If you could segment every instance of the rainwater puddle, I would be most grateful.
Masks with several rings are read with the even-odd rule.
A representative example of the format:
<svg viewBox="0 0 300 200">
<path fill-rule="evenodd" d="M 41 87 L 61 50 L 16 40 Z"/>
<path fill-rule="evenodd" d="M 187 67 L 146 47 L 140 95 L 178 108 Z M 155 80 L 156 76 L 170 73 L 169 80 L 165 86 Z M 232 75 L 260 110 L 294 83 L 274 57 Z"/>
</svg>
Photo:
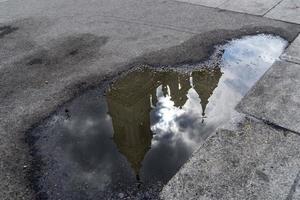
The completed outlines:
<svg viewBox="0 0 300 200">
<path fill-rule="evenodd" d="M 216 128 L 232 124 L 240 119 L 240 115 L 233 110 L 236 105 L 245 94 L 281 54 L 288 43 L 279 37 L 267 35 L 257 35 L 231 41 L 226 45 L 218 49 L 216 54 L 220 54 L 218 61 L 195 65 L 178 67 L 174 69 L 163 70 L 144 66 L 121 77 L 113 84 L 106 88 L 89 91 L 72 101 L 42 124 L 33 130 L 31 134 L 35 140 L 33 147 L 36 167 L 43 163 L 39 169 L 33 173 L 35 189 L 39 192 L 38 198 L 45 199 L 156 199 L 163 185 L 172 177 L 209 135 L 215 132 Z"/>
</svg>

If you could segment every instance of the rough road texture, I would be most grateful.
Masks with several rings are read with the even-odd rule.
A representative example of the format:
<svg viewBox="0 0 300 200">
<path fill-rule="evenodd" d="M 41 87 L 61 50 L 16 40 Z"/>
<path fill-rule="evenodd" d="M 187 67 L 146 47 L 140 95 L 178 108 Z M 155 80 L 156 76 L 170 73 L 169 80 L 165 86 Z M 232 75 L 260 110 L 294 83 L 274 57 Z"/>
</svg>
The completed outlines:
<svg viewBox="0 0 300 200">
<path fill-rule="evenodd" d="M 262 199 L 266 200 L 273 199 L 298 199 L 300 192 L 299 184 L 300 174 L 300 135 L 295 134 L 284 130 L 278 130 L 258 121 L 247 119 L 242 123 L 237 131 L 220 130 L 217 134 L 210 137 L 191 159 L 172 179 L 164 189 L 161 195 L 163 199 L 220 199 L 224 200 L 235 199 Z"/>
<path fill-rule="evenodd" d="M 237 107 L 238 110 L 242 112 L 276 125 L 295 132 L 300 133 L 300 95 L 299 91 L 300 85 L 300 66 L 294 63 L 283 61 L 279 61 L 274 64 L 248 93 Z"/>
<path fill-rule="evenodd" d="M 300 30 L 299 26 L 269 19 L 169 1 L 131 0 L 126 1 L 110 0 L 89 1 L 57 0 L 52 1 L 40 0 L 29 0 L 25 2 L 18 0 L 0 2 L 0 132 L 0 199 L 33 199 L 34 195 L 25 176 L 30 167 L 30 158 L 27 145 L 24 141 L 24 132 L 46 117 L 60 105 L 92 86 L 99 84 L 103 81 L 133 66 L 132 64 L 145 63 L 156 65 L 164 64 L 175 65 L 180 63 L 201 61 L 208 58 L 213 49 L 213 45 L 223 43 L 232 38 L 244 35 L 266 32 L 280 35 L 291 42 Z"/>
</svg>

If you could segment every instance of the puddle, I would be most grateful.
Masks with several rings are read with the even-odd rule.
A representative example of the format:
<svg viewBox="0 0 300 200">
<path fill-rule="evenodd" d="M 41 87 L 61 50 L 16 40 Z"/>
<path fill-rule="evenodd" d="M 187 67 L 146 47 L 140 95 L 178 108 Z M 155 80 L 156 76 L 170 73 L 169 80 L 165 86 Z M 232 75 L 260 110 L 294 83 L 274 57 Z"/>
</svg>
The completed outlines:
<svg viewBox="0 0 300 200">
<path fill-rule="evenodd" d="M 221 53 L 218 61 L 190 66 L 184 66 L 166 70 L 145 67 L 131 72 L 121 77 L 108 88 L 90 91 L 72 101 L 41 125 L 34 129 L 31 134 L 36 140 L 33 145 L 35 158 L 43 163 L 39 170 L 34 172 L 34 183 L 40 199 L 156 199 L 162 187 L 179 169 L 206 138 L 214 132 L 216 128 L 233 124 L 240 119 L 240 115 L 234 111 L 234 107 L 245 94 L 280 55 L 288 43 L 279 37 L 267 35 L 257 35 L 231 41 L 226 45 L 219 48 L 216 54 Z"/>
</svg>

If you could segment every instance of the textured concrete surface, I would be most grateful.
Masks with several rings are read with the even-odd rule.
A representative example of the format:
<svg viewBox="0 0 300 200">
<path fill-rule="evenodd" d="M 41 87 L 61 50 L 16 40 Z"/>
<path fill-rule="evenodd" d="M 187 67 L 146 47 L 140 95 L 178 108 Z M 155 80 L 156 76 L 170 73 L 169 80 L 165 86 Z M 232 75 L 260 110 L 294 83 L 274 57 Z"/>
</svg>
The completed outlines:
<svg viewBox="0 0 300 200">
<path fill-rule="evenodd" d="M 300 133 L 300 94 L 299 90 L 300 86 L 300 65 L 284 61 L 279 61 L 274 64 L 256 84 L 242 100 L 237 107 L 238 111 L 251 115 L 263 120 L 285 128 L 289 130 L 294 131 Z"/>
<path fill-rule="evenodd" d="M 287 131 L 279 130 L 260 122 L 248 119 L 240 125 L 239 129 L 235 131 L 221 130 L 215 135 L 209 138 L 205 143 L 194 155 L 190 160 L 172 179 L 164 188 L 161 194 L 162 199 L 220 199 L 224 200 L 235 199 L 262 199 L 266 200 L 273 199 L 299 199 L 300 159 L 300 136 Z"/>
<path fill-rule="evenodd" d="M 281 0 L 238 0 L 240 1 L 233 0 L 229 0 L 220 6 L 219 7 L 219 8 L 229 10 L 245 13 L 247 13 L 257 15 L 263 15 L 281 1 Z"/>
<path fill-rule="evenodd" d="M 299 16 L 300 8 L 300 1 L 296 0 L 242 0 L 238 1 L 234 0 L 174 0 L 177 1 L 194 4 L 227 10 L 243 13 L 248 13 L 248 14 L 264 16 L 270 18 L 283 21 L 295 23 L 300 24 L 300 14 Z"/>
<path fill-rule="evenodd" d="M 189 3 L 194 4 L 206 6 L 212 7 L 216 8 L 226 2 L 228 0 L 176 0 L 176 1 Z"/>
<path fill-rule="evenodd" d="M 277 61 L 246 95 L 236 109 L 256 118 L 247 117 L 245 121 L 239 125 L 238 131 L 221 130 L 215 135 L 209 138 L 204 144 L 169 182 L 164 188 L 161 194 L 162 199 L 282 199 L 299 199 L 300 197 L 299 145 L 300 121 L 300 113 L 298 112 L 300 105 L 300 65 L 296 64 L 298 58 L 299 36 L 293 42 L 281 57 L 287 61 Z"/>
<path fill-rule="evenodd" d="M 276 7 L 266 14 L 266 18 L 267 17 L 280 20 L 287 21 L 295 23 L 300 24 L 300 1 L 298 0 L 283 0 L 281 3 L 276 6 Z"/>
<path fill-rule="evenodd" d="M 300 64 L 300 34 L 292 43 L 285 52 L 281 55 L 281 59 L 288 60 L 286 61 L 294 62 L 298 64 Z"/>
<path fill-rule="evenodd" d="M 289 41 L 293 40 L 299 32 L 299 26 L 264 18 L 214 9 L 171 1 L 135 0 L 120 1 L 116 0 L 55 0 L 51 1 L 41 0 L 11 0 L 0 3 L 0 138 L 0 199 L 33 199 L 33 195 L 26 177 L 29 167 L 30 158 L 27 145 L 24 141 L 24 132 L 54 111 L 62 104 L 88 88 L 99 84 L 122 71 L 132 67 L 131 63 L 168 64 L 174 65 L 186 62 L 198 62 L 208 58 L 213 49 L 214 45 L 223 43 L 232 38 L 263 32 L 280 35 Z"/>
</svg>

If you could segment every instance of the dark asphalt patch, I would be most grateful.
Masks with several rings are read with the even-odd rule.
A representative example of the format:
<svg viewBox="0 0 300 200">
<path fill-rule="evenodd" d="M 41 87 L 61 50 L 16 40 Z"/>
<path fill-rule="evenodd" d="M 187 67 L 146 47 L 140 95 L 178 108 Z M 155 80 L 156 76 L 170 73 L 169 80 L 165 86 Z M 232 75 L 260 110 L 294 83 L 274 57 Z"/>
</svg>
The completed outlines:
<svg viewBox="0 0 300 200">
<path fill-rule="evenodd" d="M 31 60 L 25 65 L 30 65 L 43 64 L 43 59 L 39 58 L 35 58 Z"/>
<path fill-rule="evenodd" d="M 0 26 L 0 39 L 7 35 L 8 35 L 18 30 L 18 29 L 17 27 L 13 27 L 8 25 L 6 26 Z"/>
<path fill-rule="evenodd" d="M 79 62 L 83 62 L 86 60 L 92 59 L 98 53 L 100 48 L 105 45 L 108 41 L 108 37 L 104 36 L 99 37 L 89 34 L 84 34 L 80 35 L 69 36 L 64 38 L 60 38 L 58 41 L 54 41 L 54 45 L 50 49 L 44 50 L 45 49 L 38 50 L 34 53 L 26 58 L 22 61 L 17 64 L 20 65 L 24 65 L 25 60 L 26 65 L 38 65 L 50 66 L 55 67 L 53 66 L 64 67 L 69 67 Z"/>
<path fill-rule="evenodd" d="M 108 43 L 109 37 L 105 36 L 97 36 L 90 34 L 78 34 L 56 39 L 51 42 L 50 48 L 45 49 L 43 48 L 39 48 L 35 50 L 28 56 L 20 60 L 13 63 L 11 67 L 2 69 L 3 73 L 0 74 L 0 85 L 9 85 L 14 88 L 14 92 L 16 92 L 28 88 L 40 88 L 44 87 L 45 80 L 51 84 L 51 80 L 64 75 L 73 73 L 80 68 L 84 67 L 88 63 L 92 62 L 97 57 L 101 56 L 101 47 Z M 6 76 L 6 71 L 11 71 L 12 69 L 21 73 L 22 75 L 17 77 Z M 2 96 L 13 95 L 10 91 L 5 89 L 10 87 L 4 87 L 0 92 Z"/>
</svg>

